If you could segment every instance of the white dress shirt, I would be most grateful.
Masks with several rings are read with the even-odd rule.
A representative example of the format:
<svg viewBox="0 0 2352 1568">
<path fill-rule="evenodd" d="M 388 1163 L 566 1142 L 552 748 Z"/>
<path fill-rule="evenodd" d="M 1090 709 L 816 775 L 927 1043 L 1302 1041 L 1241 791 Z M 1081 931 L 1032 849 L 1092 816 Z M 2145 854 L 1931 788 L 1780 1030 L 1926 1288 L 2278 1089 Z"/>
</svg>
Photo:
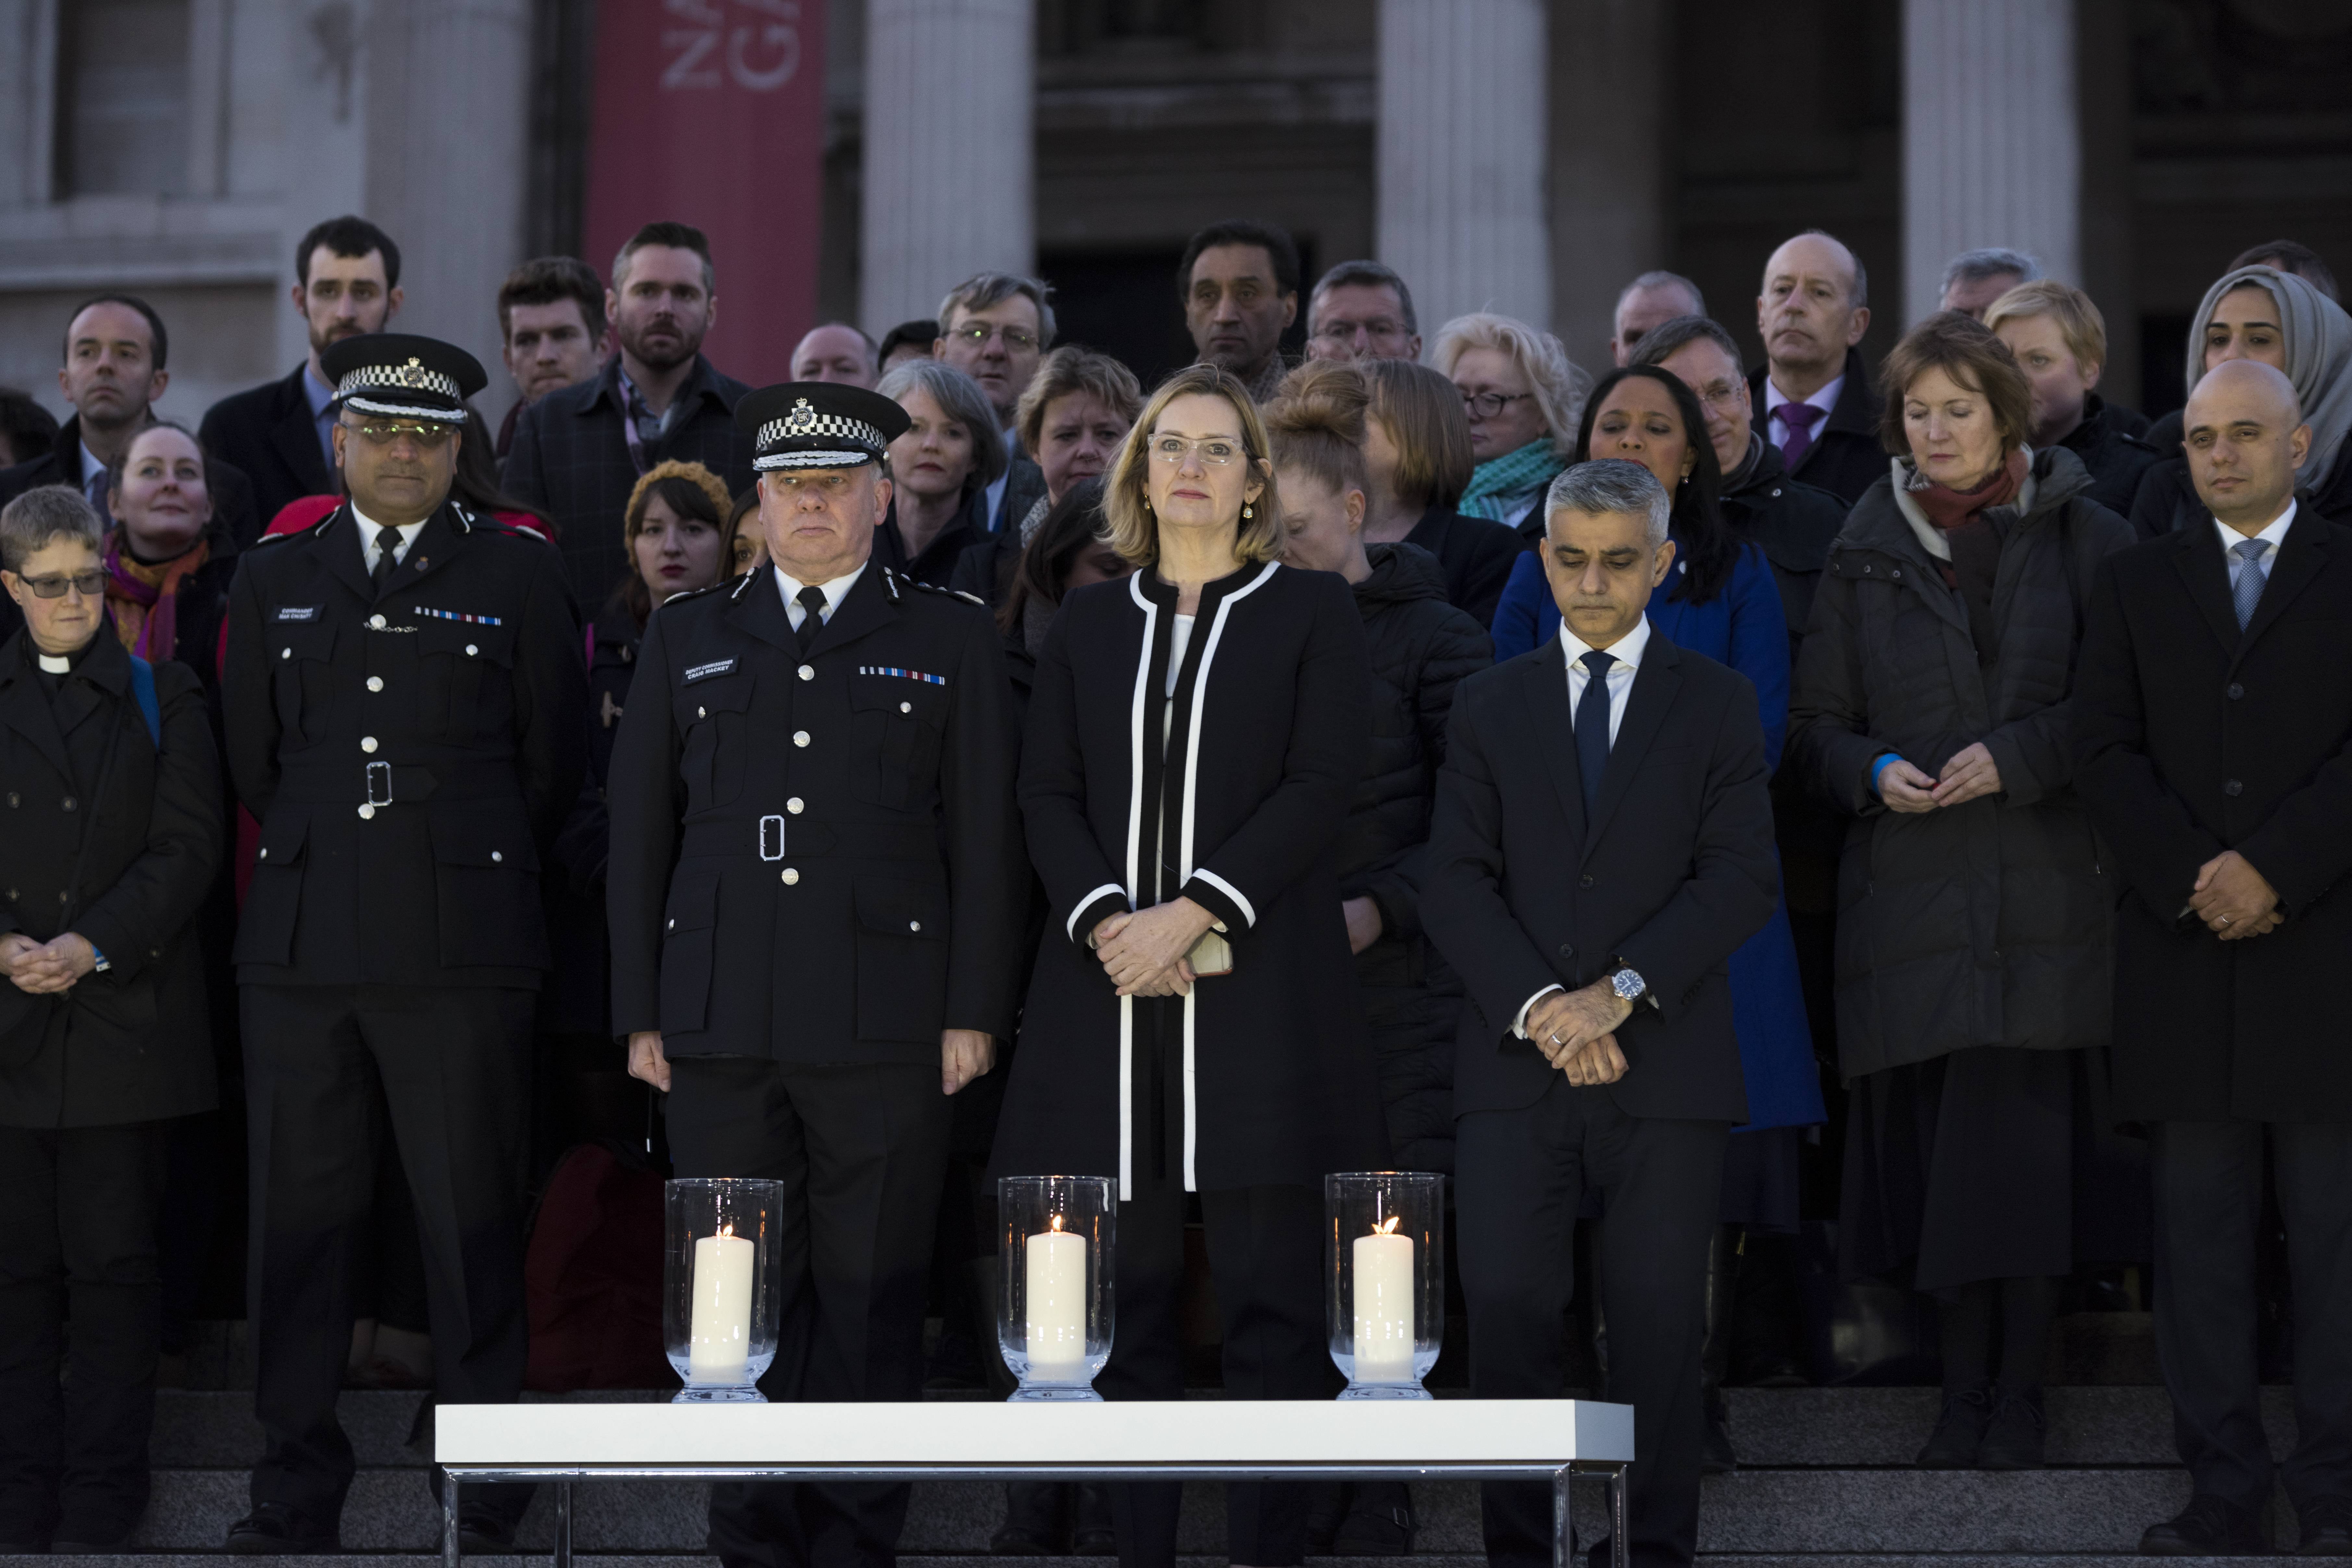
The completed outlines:
<svg viewBox="0 0 2352 1568">
<path fill-rule="evenodd" d="M 2268 547 L 2258 558 L 2265 577 L 2274 569 L 2276 557 L 2296 513 L 2297 504 L 2291 497 L 2287 505 L 2280 515 L 2255 535 L 2247 536 L 2216 520 L 2213 524 L 2220 538 L 2233 592 L 2239 574 L 2249 566 L 2236 552 L 2237 547 L 2251 537 L 2263 542 Z"/>
<path fill-rule="evenodd" d="M 1652 630 L 1645 615 L 1633 629 L 1605 650 L 1616 660 L 1606 672 L 1609 704 L 1610 740 L 1612 746 L 1621 728 L 1632 686 Z M 1559 633 L 1567 663 L 1568 697 L 1572 719 L 1591 677 L 1582 659 L 1593 648 L 1576 636 L 1563 618 Z M 1556 984 L 1539 989 L 1527 999 L 1513 1020 L 1512 1032 L 1520 1038 L 1528 1038 L 1526 1021 L 1535 1003 L 1554 992 L 1564 992 L 1566 987 Z"/>
<path fill-rule="evenodd" d="M 808 610 L 798 602 L 798 595 L 806 585 L 788 574 L 780 567 L 774 567 L 774 574 L 793 627 L 798 632 Z M 862 574 L 866 563 L 862 563 L 857 568 L 846 574 L 816 585 L 824 593 L 825 601 L 824 619 L 828 623 L 837 612 L 846 595 Z"/>
<path fill-rule="evenodd" d="M 1792 398 L 1778 387 L 1768 372 L 1765 388 L 1766 407 L 1754 411 L 1768 415 L 1767 437 L 1776 447 L 1784 449 L 1790 434 L 1785 423 L 1769 411 L 1787 402 L 1800 402 L 1822 410 L 1822 418 L 1811 426 L 1812 437 L 1817 441 L 1826 426 L 1828 416 L 1834 407 L 1844 379 L 1843 374 L 1833 379 L 1802 400 Z"/>
<path fill-rule="evenodd" d="M 363 567 L 372 576 L 379 558 L 378 537 L 383 527 L 368 518 L 353 502 L 352 511 L 360 534 Z M 421 521 L 398 528 L 399 542 L 394 552 L 394 564 L 402 563 L 426 521 Z"/>
</svg>

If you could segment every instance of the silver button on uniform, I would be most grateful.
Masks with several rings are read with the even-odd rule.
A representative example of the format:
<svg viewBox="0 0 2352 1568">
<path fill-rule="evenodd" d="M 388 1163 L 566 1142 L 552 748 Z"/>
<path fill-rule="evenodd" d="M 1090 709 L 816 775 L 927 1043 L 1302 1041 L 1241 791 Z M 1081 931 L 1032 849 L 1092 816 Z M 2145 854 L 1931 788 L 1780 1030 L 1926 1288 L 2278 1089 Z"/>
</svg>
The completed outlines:
<svg viewBox="0 0 2352 1568">
<path fill-rule="evenodd" d="M 494 864 L 502 863 L 502 852 L 494 850 L 491 854 L 490 858 Z"/>
<path fill-rule="evenodd" d="M 797 668 L 798 678 L 804 681 L 813 680 L 815 677 L 816 672 L 811 665 L 803 664 Z"/>
<path fill-rule="evenodd" d="M 785 868 L 782 873 L 782 880 L 786 886 L 796 885 L 800 878 L 800 873 L 794 868 Z"/>
<path fill-rule="evenodd" d="M 799 797 L 792 797 L 785 803 L 788 814 L 798 815 L 803 811 L 803 801 Z"/>
<path fill-rule="evenodd" d="M 911 703 L 908 701 L 902 701 L 900 705 L 900 711 L 904 714 L 911 713 Z"/>
<path fill-rule="evenodd" d="M 804 748 L 811 743 L 809 732 L 803 731 L 794 731 L 793 740 L 795 746 Z"/>
<path fill-rule="evenodd" d="M 368 624 L 372 629 L 383 629 L 386 625 L 385 617 L 379 614 L 371 617 Z"/>
<path fill-rule="evenodd" d="M 909 925 L 910 932 L 919 932 L 921 929 L 920 921 L 910 921 Z"/>
<path fill-rule="evenodd" d="M 371 692 L 381 692 L 383 688 L 383 682 L 381 677 L 372 676 L 367 679 L 366 688 Z"/>
<path fill-rule="evenodd" d="M 378 743 L 375 738 L 371 736 L 362 738 L 360 744 L 363 752 L 373 753 L 378 750 Z"/>
<path fill-rule="evenodd" d="M 359 816 L 363 820 L 371 820 L 376 810 L 373 805 L 362 804 L 357 807 Z"/>
<path fill-rule="evenodd" d="M 477 645 L 467 644 L 465 649 L 466 654 L 469 657 L 478 656 L 478 648 Z"/>
<path fill-rule="evenodd" d="M 281 659 L 290 659 L 292 653 L 290 647 L 284 648 L 281 652 Z"/>
</svg>

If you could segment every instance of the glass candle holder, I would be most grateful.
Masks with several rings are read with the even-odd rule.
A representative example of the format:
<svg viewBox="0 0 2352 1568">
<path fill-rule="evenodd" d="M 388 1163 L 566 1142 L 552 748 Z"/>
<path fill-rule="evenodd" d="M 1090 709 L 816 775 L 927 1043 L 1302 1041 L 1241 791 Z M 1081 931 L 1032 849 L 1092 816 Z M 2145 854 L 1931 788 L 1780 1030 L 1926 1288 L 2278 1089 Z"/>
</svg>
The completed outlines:
<svg viewBox="0 0 2352 1568">
<path fill-rule="evenodd" d="M 1337 1173 L 1325 1176 L 1327 1208 L 1327 1319 L 1331 1355 L 1349 1383 L 1339 1398 L 1428 1399 L 1421 1382 L 1438 1359 L 1444 1331 L 1444 1176 L 1433 1173 Z"/>
<path fill-rule="evenodd" d="M 1011 1400 L 1099 1401 L 1091 1383 L 1108 1361 L 1114 1331 L 1114 1268 L 1115 1184 L 1111 1178 L 1083 1176 L 1022 1176 L 999 1179 L 1001 1255 L 998 1331 L 1004 1362 L 1020 1384 Z"/>
<path fill-rule="evenodd" d="M 756 1385 L 777 1354 L 782 1283 L 775 1258 L 783 1184 L 761 1178 L 674 1179 L 667 1184 L 664 1331 L 667 1356 L 685 1385 L 674 1402 L 764 1401 Z"/>
</svg>

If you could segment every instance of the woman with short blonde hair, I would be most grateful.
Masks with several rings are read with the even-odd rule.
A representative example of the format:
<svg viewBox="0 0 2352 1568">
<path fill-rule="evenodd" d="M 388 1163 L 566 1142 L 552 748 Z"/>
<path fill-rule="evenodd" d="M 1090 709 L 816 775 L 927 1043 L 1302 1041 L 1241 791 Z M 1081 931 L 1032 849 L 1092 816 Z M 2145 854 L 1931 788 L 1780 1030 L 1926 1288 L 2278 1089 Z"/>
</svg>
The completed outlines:
<svg viewBox="0 0 2352 1568">
<path fill-rule="evenodd" d="M 1163 383 L 1122 445 L 1108 483 L 1110 537 L 1134 574 L 1068 591 L 1045 636 L 1034 674 L 1019 788 L 1029 848 L 1050 900 L 995 1142 L 995 1173 L 1117 1173 L 1118 1335 L 1097 1386 L 1107 1399 L 1181 1399 L 1184 1377 L 1178 1327 L 1187 1194 L 1198 1192 L 1223 1331 L 1225 1391 L 1234 1399 L 1328 1399 L 1321 1294 L 1322 1176 L 1382 1161 L 1381 1100 L 1364 1040 L 1332 849 L 1366 763 L 1370 680 L 1364 634 L 1346 580 L 1280 563 L 1283 534 L 1265 426 L 1243 384 L 1221 368 L 1192 365 Z M 1299 1485 L 1235 1484 L 1227 1492 L 1230 1560 L 1265 1568 L 1302 1562 L 1306 1503 Z M 1178 1486 L 1141 1482 L 1115 1489 L 1114 1521 L 1123 1563 L 1165 1568 L 1174 1563 Z"/>
<path fill-rule="evenodd" d="M 1434 346 L 1434 366 L 1454 383 L 1464 401 L 1476 467 L 1455 510 L 1508 523 L 1534 541 L 1543 533 L 1540 500 L 1550 481 L 1568 463 L 1591 377 L 1572 363 L 1559 339 L 1524 321 L 1495 313 L 1478 312 L 1453 319 L 1441 329 Z"/>
</svg>

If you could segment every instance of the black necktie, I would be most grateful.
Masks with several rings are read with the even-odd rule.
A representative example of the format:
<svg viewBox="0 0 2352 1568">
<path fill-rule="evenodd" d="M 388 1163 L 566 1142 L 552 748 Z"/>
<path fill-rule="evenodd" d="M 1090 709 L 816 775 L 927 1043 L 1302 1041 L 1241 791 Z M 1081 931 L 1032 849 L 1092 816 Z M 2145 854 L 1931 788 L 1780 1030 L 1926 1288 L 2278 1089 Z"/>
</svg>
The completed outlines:
<svg viewBox="0 0 2352 1568">
<path fill-rule="evenodd" d="M 814 585 L 803 586 L 796 597 L 796 602 L 804 608 L 804 616 L 797 632 L 799 647 L 804 657 L 823 629 L 826 601 L 823 588 Z"/>
<path fill-rule="evenodd" d="M 396 552 L 401 542 L 400 531 L 395 527 L 387 526 L 381 528 L 376 539 L 378 556 L 371 574 L 372 586 L 376 596 L 382 596 L 397 564 Z"/>
<path fill-rule="evenodd" d="M 1574 716 L 1574 728 L 1584 810 L 1589 832 L 1591 826 L 1611 749 L 1611 700 L 1606 675 L 1616 659 L 1606 651 L 1590 650 L 1580 657 L 1589 675 Z"/>
</svg>

